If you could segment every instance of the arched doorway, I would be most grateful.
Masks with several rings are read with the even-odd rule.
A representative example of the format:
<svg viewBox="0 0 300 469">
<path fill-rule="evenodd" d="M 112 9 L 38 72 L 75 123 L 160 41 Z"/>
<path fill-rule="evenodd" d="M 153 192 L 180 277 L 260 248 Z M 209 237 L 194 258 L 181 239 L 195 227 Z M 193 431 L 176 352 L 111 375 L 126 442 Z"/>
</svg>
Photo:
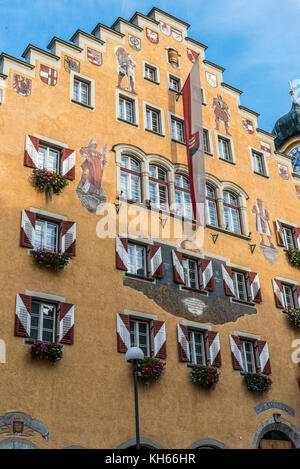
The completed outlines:
<svg viewBox="0 0 300 469">
<path fill-rule="evenodd" d="M 273 417 L 265 421 L 260 424 L 255 433 L 252 445 L 252 449 L 296 449 L 300 448 L 300 431 L 292 424 L 288 421 L 281 417 L 277 417 L 275 421 L 274 417 Z"/>
</svg>

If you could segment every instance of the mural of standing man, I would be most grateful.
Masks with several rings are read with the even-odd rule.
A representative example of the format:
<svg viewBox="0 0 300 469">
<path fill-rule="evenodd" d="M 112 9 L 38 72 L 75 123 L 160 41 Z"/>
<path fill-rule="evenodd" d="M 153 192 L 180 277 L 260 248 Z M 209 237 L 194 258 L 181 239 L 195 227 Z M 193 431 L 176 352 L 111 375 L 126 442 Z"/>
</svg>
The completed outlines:
<svg viewBox="0 0 300 469">
<path fill-rule="evenodd" d="M 263 205 L 262 199 L 258 198 L 256 199 L 257 203 L 252 207 L 252 213 L 256 215 L 256 229 L 259 234 L 261 239 L 259 247 L 262 253 L 267 260 L 272 264 L 277 261 L 278 257 L 278 251 L 272 241 L 272 232 L 271 227 L 269 222 L 270 218 L 268 211 Z M 268 245 L 265 241 L 265 237 L 268 239 Z"/>
<path fill-rule="evenodd" d="M 117 87 L 121 89 L 126 89 L 121 86 L 124 76 L 128 77 L 127 78 L 127 89 L 125 90 L 137 95 L 135 88 L 134 69 L 136 65 L 135 61 L 131 57 L 127 50 L 122 47 L 115 47 L 115 51 L 118 63 L 118 82 Z"/>
<path fill-rule="evenodd" d="M 227 104 L 223 100 L 222 96 L 218 94 L 215 98 L 214 96 L 212 108 L 214 110 L 215 116 L 216 126 L 216 130 L 220 131 L 220 121 L 223 121 L 224 123 L 226 134 L 231 136 L 231 134 L 229 130 L 230 110 Z"/>
</svg>

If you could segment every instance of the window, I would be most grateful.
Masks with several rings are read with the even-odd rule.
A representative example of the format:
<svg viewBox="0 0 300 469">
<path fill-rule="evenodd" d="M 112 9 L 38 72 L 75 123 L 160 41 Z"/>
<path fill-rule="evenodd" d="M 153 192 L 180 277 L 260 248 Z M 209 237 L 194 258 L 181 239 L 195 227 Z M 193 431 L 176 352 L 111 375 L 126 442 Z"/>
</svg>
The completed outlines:
<svg viewBox="0 0 300 469">
<path fill-rule="evenodd" d="M 196 289 L 200 289 L 200 284 L 199 273 L 198 262 L 195 260 L 183 257 L 182 260 L 183 267 L 184 273 L 184 280 L 185 286 L 191 288 Z"/>
<path fill-rule="evenodd" d="M 233 281 L 234 286 L 235 298 L 243 301 L 247 301 L 248 299 L 247 288 L 246 279 L 245 275 L 246 276 L 245 272 L 232 271 L 232 275 Z"/>
<path fill-rule="evenodd" d="M 39 145 L 37 166 L 40 169 L 44 169 L 52 172 L 59 173 L 60 167 L 59 169 L 60 157 L 60 151 L 54 148 L 42 145 Z"/>
<path fill-rule="evenodd" d="M 200 331 L 189 330 L 189 341 L 190 355 L 191 361 L 190 359 L 191 364 L 198 365 L 206 365 L 205 345 L 204 338 L 204 333 Z"/>
<path fill-rule="evenodd" d="M 254 172 L 262 175 L 266 175 L 265 167 L 264 158 L 262 154 L 254 151 L 252 151 L 252 158 L 253 168 Z"/>
<path fill-rule="evenodd" d="M 160 111 L 154 109 L 147 106 L 146 109 L 146 129 L 156 133 L 161 133 L 161 122 Z"/>
<path fill-rule="evenodd" d="M 181 175 L 175 175 L 175 190 L 176 212 L 177 214 L 188 218 L 193 218 L 193 214 L 191 198 L 190 191 L 190 186 L 188 178 Z"/>
<path fill-rule="evenodd" d="M 222 137 L 218 136 L 218 144 L 219 154 L 219 158 L 222 159 L 229 161 L 233 161 L 232 156 L 231 145 L 230 140 L 226 139 Z"/>
<path fill-rule="evenodd" d="M 30 338 L 37 340 L 47 341 L 53 342 L 55 339 L 55 324 L 56 310 L 56 306 L 52 304 L 44 303 L 33 301 L 32 304 L 31 315 L 30 334 Z"/>
<path fill-rule="evenodd" d="M 145 69 L 144 77 L 151 81 L 156 82 L 158 82 L 157 72 L 157 68 L 153 66 L 148 65 L 150 64 L 145 64 Z"/>
<path fill-rule="evenodd" d="M 133 158 L 129 156 L 121 156 L 121 170 L 120 174 L 121 190 L 121 196 L 126 198 L 137 202 L 141 202 L 141 181 L 140 164 Z"/>
<path fill-rule="evenodd" d="M 88 105 L 90 104 L 90 92 L 89 88 L 90 84 L 77 78 L 74 78 L 73 89 L 73 100 L 77 102 L 79 102 L 83 104 Z"/>
<path fill-rule="evenodd" d="M 185 142 L 184 128 L 184 124 L 183 121 L 172 116 L 171 119 L 171 133 L 172 139 L 180 142 L 183 143 Z"/>
<path fill-rule="evenodd" d="M 145 321 L 142 321 L 134 319 L 130 319 L 130 339 L 131 347 L 140 347 L 143 352 L 145 357 L 150 357 L 150 332 L 149 323 Z"/>
<path fill-rule="evenodd" d="M 284 244 L 285 248 L 289 250 L 290 249 L 296 248 L 296 246 L 294 234 L 294 229 L 290 227 L 283 225 L 282 224 L 282 229 L 284 240 Z"/>
<path fill-rule="evenodd" d="M 296 308 L 295 301 L 294 293 L 293 291 L 293 287 L 290 285 L 282 283 L 282 290 L 283 296 L 284 308 Z"/>
<path fill-rule="evenodd" d="M 168 192 L 167 175 L 166 171 L 159 167 L 158 166 L 150 165 L 149 172 L 149 189 L 151 206 L 158 208 L 168 210 Z"/>
<path fill-rule="evenodd" d="M 128 273 L 130 273 L 139 276 L 146 277 L 147 275 L 146 249 L 145 247 L 137 244 L 128 243 Z"/>
<path fill-rule="evenodd" d="M 130 99 L 123 96 L 119 96 L 119 118 L 127 121 L 131 123 L 135 123 L 135 118 L 134 101 Z"/>
<path fill-rule="evenodd" d="M 36 220 L 35 230 L 34 245 L 34 249 L 46 249 L 54 252 L 58 250 L 58 245 L 59 225 L 55 223 L 40 219 Z"/>
<path fill-rule="evenodd" d="M 254 343 L 250 341 L 240 339 L 240 342 L 242 359 L 244 371 L 248 373 L 255 373 L 256 371 L 256 365 L 254 349 Z"/>
<path fill-rule="evenodd" d="M 227 230 L 240 234 L 241 232 L 240 216 L 239 213 L 237 197 L 230 192 L 224 191 L 223 194 L 223 200 L 224 214 L 226 226 Z"/>
<path fill-rule="evenodd" d="M 179 92 L 180 90 L 180 79 L 171 75 L 169 75 L 169 89 L 173 90 L 171 91 Z"/>
<path fill-rule="evenodd" d="M 203 129 L 203 151 L 207 153 L 210 153 L 209 135 L 209 134 L 207 129 Z"/>
<path fill-rule="evenodd" d="M 211 186 L 207 185 L 206 186 L 206 218 L 207 224 L 214 226 L 218 226 L 219 225 L 218 220 L 217 209 L 215 191 Z"/>
</svg>

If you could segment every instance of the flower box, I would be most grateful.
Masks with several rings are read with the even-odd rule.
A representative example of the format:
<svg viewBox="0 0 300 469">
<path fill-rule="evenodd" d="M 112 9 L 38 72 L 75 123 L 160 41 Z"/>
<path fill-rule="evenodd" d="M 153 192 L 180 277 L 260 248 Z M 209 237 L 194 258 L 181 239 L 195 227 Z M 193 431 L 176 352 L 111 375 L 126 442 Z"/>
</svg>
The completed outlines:
<svg viewBox="0 0 300 469">
<path fill-rule="evenodd" d="M 190 375 L 193 382 L 206 389 L 214 389 L 219 379 L 219 375 L 216 368 L 209 366 L 197 366 L 193 367 Z"/>
<path fill-rule="evenodd" d="M 138 376 L 139 380 L 145 384 L 148 384 L 152 382 L 156 382 L 160 377 L 164 375 L 165 371 L 165 364 L 160 359 L 154 358 L 145 358 L 137 364 L 137 368 Z"/>
<path fill-rule="evenodd" d="M 300 328 L 300 308 L 285 308 L 283 311 L 284 314 L 286 314 L 288 319 L 295 327 Z"/>
<path fill-rule="evenodd" d="M 68 183 L 67 178 L 54 172 L 43 169 L 33 169 L 32 174 L 33 184 L 38 190 L 42 192 L 46 192 L 46 196 L 47 195 L 51 201 L 53 193 L 58 194 L 61 192 Z"/>
<path fill-rule="evenodd" d="M 290 249 L 287 252 L 288 257 L 291 264 L 299 268 L 300 268 L 300 249 L 294 248 Z"/>
<path fill-rule="evenodd" d="M 272 380 L 268 377 L 264 375 L 256 373 L 246 373 L 245 372 L 244 377 L 248 390 L 259 393 L 263 392 L 267 392 L 271 386 L 272 382 Z"/>
<path fill-rule="evenodd" d="M 70 259 L 67 255 L 57 252 L 49 251 L 51 250 L 41 249 L 37 249 L 32 251 L 32 254 L 35 260 L 41 265 L 43 265 L 49 268 L 53 268 L 55 270 L 60 270 L 64 268 L 64 267 L 68 265 Z"/>
<path fill-rule="evenodd" d="M 38 359 L 47 360 L 54 363 L 62 358 L 63 354 L 63 345 L 55 343 L 40 341 L 34 340 L 32 346 L 30 347 L 30 351 L 32 359 Z"/>
</svg>

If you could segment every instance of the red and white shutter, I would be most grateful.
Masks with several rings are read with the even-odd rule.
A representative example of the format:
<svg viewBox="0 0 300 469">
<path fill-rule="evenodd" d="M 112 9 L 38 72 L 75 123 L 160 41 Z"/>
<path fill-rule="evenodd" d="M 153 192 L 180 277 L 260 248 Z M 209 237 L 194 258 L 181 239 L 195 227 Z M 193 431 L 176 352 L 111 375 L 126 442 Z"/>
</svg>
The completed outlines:
<svg viewBox="0 0 300 469">
<path fill-rule="evenodd" d="M 222 363 L 221 360 L 220 344 L 219 333 L 213 331 L 209 331 L 207 332 L 208 342 L 209 352 L 210 362 L 211 366 L 220 367 Z"/>
<path fill-rule="evenodd" d="M 60 303 L 59 308 L 57 322 L 57 339 L 59 343 L 73 344 L 74 340 L 74 305 L 67 303 Z"/>
<path fill-rule="evenodd" d="M 261 373 L 266 374 L 271 374 L 270 359 L 269 354 L 268 345 L 266 341 L 257 341 L 257 345 L 258 353 L 260 368 Z"/>
<path fill-rule="evenodd" d="M 131 345 L 130 336 L 130 319 L 129 315 L 119 314 L 117 314 L 117 346 L 118 352 L 122 353 L 126 353 L 128 349 L 129 349 Z"/>
<path fill-rule="evenodd" d="M 202 279 L 203 285 L 202 283 L 202 288 L 209 291 L 213 291 L 214 289 L 214 280 L 213 275 L 212 260 L 204 259 L 201 260 Z"/>
<path fill-rule="evenodd" d="M 276 231 L 277 243 L 278 245 L 283 247 L 285 246 L 284 239 L 284 234 L 281 222 L 277 219 L 275 221 Z"/>
<path fill-rule="evenodd" d="M 32 302 L 32 297 L 27 295 L 17 294 L 16 299 L 15 325 L 15 335 L 25 337 L 30 337 L 31 316 Z"/>
<path fill-rule="evenodd" d="M 123 238 L 116 236 L 116 266 L 117 268 L 122 270 L 127 271 L 129 266 L 128 251 L 128 238 Z"/>
<path fill-rule="evenodd" d="M 282 309 L 284 308 L 284 299 L 282 286 L 281 281 L 275 278 L 271 280 L 273 281 L 272 282 L 274 293 L 276 307 Z"/>
<path fill-rule="evenodd" d="M 300 248 L 300 228 L 296 227 L 297 228 L 294 228 L 295 237 L 296 245 L 298 248 L 299 250 Z"/>
<path fill-rule="evenodd" d="M 232 270 L 230 266 L 225 266 L 227 265 L 222 264 L 222 272 L 224 287 L 225 293 L 228 297 L 229 296 L 235 297 L 234 285 L 232 275 Z"/>
<path fill-rule="evenodd" d="M 163 269 L 162 252 L 161 247 L 153 245 L 149 245 L 149 254 L 150 272 L 152 277 L 159 278 L 163 278 Z"/>
<path fill-rule="evenodd" d="M 76 254 L 76 223 L 71 221 L 62 221 L 61 226 L 61 252 L 69 256 L 75 256 Z"/>
<path fill-rule="evenodd" d="M 249 278 L 249 282 L 251 297 L 251 301 L 259 303 L 262 301 L 260 285 L 259 281 L 259 277 L 257 273 L 253 272 L 249 272 L 248 274 Z"/>
<path fill-rule="evenodd" d="M 165 322 L 154 320 L 153 323 L 153 329 L 154 345 L 154 349 L 153 353 L 155 358 L 167 359 L 166 358 L 166 329 Z"/>
<path fill-rule="evenodd" d="M 64 148 L 62 152 L 62 163 L 61 174 L 67 178 L 67 179 L 74 180 L 75 178 L 75 164 L 76 160 L 75 155 L 75 150 L 67 149 L 69 148 Z"/>
<path fill-rule="evenodd" d="M 229 335 L 232 358 L 233 366 L 234 370 L 244 371 L 243 366 L 241 349 L 240 344 L 239 337 L 235 335 Z"/>
<path fill-rule="evenodd" d="M 296 303 L 298 308 L 300 308 L 300 285 L 297 285 L 296 288 L 296 302 L 298 303 Z"/>
<path fill-rule="evenodd" d="M 38 168 L 39 143 L 39 139 L 35 137 L 26 134 L 25 145 L 24 165 L 33 168 Z"/>
<path fill-rule="evenodd" d="M 179 352 L 179 359 L 182 361 L 186 362 L 190 362 L 190 353 L 188 337 L 188 327 L 183 325 L 178 324 L 177 327 L 178 336 Z"/>
<path fill-rule="evenodd" d="M 175 250 L 172 250 L 173 267 L 174 275 L 175 282 L 182 284 L 184 284 L 184 271 L 182 261 L 182 254 L 179 252 Z"/>
<path fill-rule="evenodd" d="M 32 249 L 34 248 L 35 231 L 36 215 L 35 213 L 23 209 L 22 211 L 21 226 L 21 233 L 20 242 L 21 246 L 23 246 Z"/>
</svg>

